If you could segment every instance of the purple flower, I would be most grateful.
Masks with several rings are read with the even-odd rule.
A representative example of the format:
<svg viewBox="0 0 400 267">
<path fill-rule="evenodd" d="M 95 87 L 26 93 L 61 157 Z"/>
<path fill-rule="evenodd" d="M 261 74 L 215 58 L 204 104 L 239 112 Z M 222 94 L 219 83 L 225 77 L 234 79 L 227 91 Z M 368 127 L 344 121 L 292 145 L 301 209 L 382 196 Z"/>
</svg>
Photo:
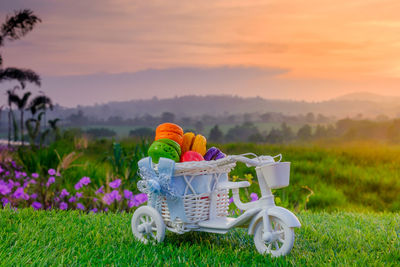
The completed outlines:
<svg viewBox="0 0 400 267">
<path fill-rule="evenodd" d="M 68 204 L 64 202 L 61 202 L 59 206 L 60 209 L 62 210 L 66 210 L 68 208 Z"/>
<path fill-rule="evenodd" d="M 75 195 L 77 199 L 81 198 L 83 194 L 81 192 L 77 192 L 76 195 Z"/>
<path fill-rule="evenodd" d="M 36 184 L 37 182 L 33 179 L 31 179 L 27 182 L 30 184 Z"/>
<path fill-rule="evenodd" d="M 41 208 L 42 208 L 42 204 L 38 202 L 33 202 L 31 206 L 36 210 L 37 210 Z"/>
<path fill-rule="evenodd" d="M 133 207 L 134 206 L 139 206 L 140 205 L 139 202 L 134 199 L 132 199 L 128 201 L 128 207 L 129 209 Z"/>
<path fill-rule="evenodd" d="M 102 199 L 103 201 L 104 202 L 108 205 L 112 205 L 110 204 L 114 201 L 110 195 L 110 193 L 108 193 L 104 195 Z"/>
<path fill-rule="evenodd" d="M 0 165 L 0 173 L 4 172 L 4 170 Z"/>
<path fill-rule="evenodd" d="M 103 191 L 104 187 L 105 186 L 101 186 L 95 193 L 96 195 L 102 193 L 100 194 L 104 194 L 104 189 Z"/>
<path fill-rule="evenodd" d="M 55 169 L 49 169 L 48 172 L 48 174 L 52 176 L 56 175 L 56 173 Z"/>
<path fill-rule="evenodd" d="M 82 210 L 86 209 L 85 208 L 83 204 L 79 203 L 77 203 L 77 209 Z"/>
<path fill-rule="evenodd" d="M 76 183 L 74 187 L 76 191 L 77 190 L 78 190 L 82 188 L 82 185 L 79 181 L 77 184 Z"/>
<path fill-rule="evenodd" d="M 29 195 L 24 192 L 24 188 L 23 187 L 19 187 L 19 189 L 18 187 L 14 193 L 13 192 L 13 197 L 17 199 L 23 199 L 27 200 L 29 199 Z"/>
<path fill-rule="evenodd" d="M 258 199 L 258 195 L 255 193 L 251 193 L 250 195 L 251 201 L 257 201 Z"/>
<path fill-rule="evenodd" d="M 5 175 L 8 176 L 10 175 L 10 172 L 8 171 L 6 171 Z"/>
<path fill-rule="evenodd" d="M 124 197 L 129 200 L 130 199 L 133 197 L 133 193 L 132 192 L 128 190 L 124 190 L 123 193 L 124 191 Z"/>
<path fill-rule="evenodd" d="M 51 178 L 50 176 L 47 182 L 46 185 L 48 187 L 55 182 L 55 177 L 51 176 Z"/>
<path fill-rule="evenodd" d="M 57 177 L 60 177 L 61 175 L 58 171 L 56 174 Z"/>
<path fill-rule="evenodd" d="M 114 190 L 110 193 L 111 195 L 115 200 L 119 201 L 121 200 L 121 196 L 118 191 L 119 190 Z"/>
<path fill-rule="evenodd" d="M 134 199 L 138 202 L 140 203 L 138 204 L 142 204 L 148 200 L 147 194 L 143 193 L 142 193 L 135 195 Z"/>
<path fill-rule="evenodd" d="M 5 198 L 2 198 L 2 200 L 3 206 L 4 206 L 10 202 L 9 199 Z"/>
<path fill-rule="evenodd" d="M 230 204 L 234 201 L 232 196 L 230 199 L 229 197 L 229 204 Z"/>
<path fill-rule="evenodd" d="M 96 208 L 92 208 L 94 209 L 90 210 L 90 212 L 97 213 L 98 211 L 98 209 Z"/>
<path fill-rule="evenodd" d="M 89 184 L 91 181 L 89 177 L 84 177 L 76 184 L 75 185 L 75 189 L 77 190 L 81 189 L 85 184 L 85 186 Z"/>
<path fill-rule="evenodd" d="M 61 193 L 60 194 L 60 198 L 62 198 L 66 196 L 69 196 L 70 194 L 66 189 L 62 189 Z"/>
<path fill-rule="evenodd" d="M 27 176 L 26 172 L 22 172 L 21 174 L 24 178 L 25 177 Z"/>
<path fill-rule="evenodd" d="M 9 186 L 2 184 L 0 184 L 0 194 L 5 195 L 9 194 L 11 192 L 11 188 L 10 190 Z"/>
<path fill-rule="evenodd" d="M 91 183 L 91 181 L 89 177 L 85 177 L 81 178 L 80 182 L 81 184 L 86 186 L 87 185 L 90 183 Z"/>
<path fill-rule="evenodd" d="M 104 212 L 108 212 L 109 209 L 106 207 L 104 210 Z"/>
<path fill-rule="evenodd" d="M 35 173 L 32 173 L 31 176 L 36 179 L 37 178 L 39 177 L 39 174 Z"/>
<path fill-rule="evenodd" d="M 17 167 L 16 164 L 16 162 L 15 161 L 11 161 L 12 166 L 15 168 Z"/>
<path fill-rule="evenodd" d="M 67 201 L 71 203 L 76 201 L 76 198 L 72 196 L 73 197 L 69 198 L 70 199 Z"/>
<path fill-rule="evenodd" d="M 60 200 L 60 198 L 59 197 L 55 197 L 54 200 L 55 202 L 59 202 Z"/>
<path fill-rule="evenodd" d="M 97 202 L 99 200 L 97 198 L 93 198 L 93 202 Z"/>
<path fill-rule="evenodd" d="M 30 198 L 32 199 L 36 199 L 38 195 L 36 193 L 32 193 L 34 194 L 31 194 Z"/>
<path fill-rule="evenodd" d="M 110 193 L 108 193 L 104 195 L 102 199 L 107 205 L 111 205 L 115 200 L 119 201 L 121 200 L 121 196 L 117 190 L 114 190 Z"/>
<path fill-rule="evenodd" d="M 22 178 L 21 177 L 21 172 L 17 171 L 15 171 L 14 175 L 15 173 L 15 178 L 18 179 Z"/>
<path fill-rule="evenodd" d="M 109 183 L 109 186 L 114 189 L 118 188 L 121 184 L 121 179 L 118 179 Z"/>
</svg>

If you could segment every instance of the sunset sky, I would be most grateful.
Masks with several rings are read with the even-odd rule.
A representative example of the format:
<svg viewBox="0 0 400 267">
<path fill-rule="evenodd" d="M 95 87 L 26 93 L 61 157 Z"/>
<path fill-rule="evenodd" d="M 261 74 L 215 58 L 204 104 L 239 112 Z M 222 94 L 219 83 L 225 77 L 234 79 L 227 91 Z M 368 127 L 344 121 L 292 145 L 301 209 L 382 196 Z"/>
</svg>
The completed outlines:
<svg viewBox="0 0 400 267">
<path fill-rule="evenodd" d="M 400 0 L 343 0 L 327 1 L 315 0 L 225 1 L 193 1 L 73 0 L 2 0 L 0 4 L 0 18 L 2 22 L 14 9 L 30 8 L 44 21 L 22 40 L 6 43 L 2 50 L 5 65 L 31 68 L 43 76 L 43 89 L 60 104 L 67 105 L 102 103 L 111 100 L 125 100 L 157 96 L 162 98 L 188 94 L 230 94 L 271 98 L 317 101 L 336 97 L 347 93 L 365 91 L 386 95 L 400 95 Z"/>
</svg>

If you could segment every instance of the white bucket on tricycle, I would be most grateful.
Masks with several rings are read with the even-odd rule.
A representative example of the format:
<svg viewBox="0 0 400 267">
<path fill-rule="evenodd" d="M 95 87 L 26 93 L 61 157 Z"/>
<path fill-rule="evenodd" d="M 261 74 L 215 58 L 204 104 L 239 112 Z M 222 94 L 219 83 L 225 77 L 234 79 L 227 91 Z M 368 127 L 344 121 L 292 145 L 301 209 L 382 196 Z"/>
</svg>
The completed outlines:
<svg viewBox="0 0 400 267">
<path fill-rule="evenodd" d="M 268 253 L 274 256 L 280 256 L 288 254 L 292 249 L 294 242 L 294 227 L 300 227 L 300 223 L 296 216 L 287 209 L 276 206 L 271 189 L 276 189 L 288 186 L 290 174 L 290 162 L 281 162 L 281 156 L 258 156 L 249 153 L 242 155 L 232 155 L 221 159 L 210 161 L 197 161 L 177 163 L 169 159 L 161 158 L 157 165 L 153 164 L 150 158 L 145 158 L 139 161 L 139 172 L 142 180 L 138 182 L 138 189 L 149 196 L 148 205 L 138 208 L 132 216 L 132 231 L 136 238 L 145 243 L 152 241 L 162 242 L 164 238 L 166 229 L 173 232 L 180 234 L 190 231 L 199 231 L 224 234 L 234 227 L 247 227 L 249 235 L 254 235 L 254 242 L 258 253 Z M 246 203 L 242 203 L 239 197 L 239 189 L 251 186 L 248 181 L 234 182 L 228 181 L 228 174 L 235 166 L 237 162 L 244 162 L 249 168 L 254 165 L 261 193 L 260 200 Z M 229 190 L 232 190 L 234 204 L 245 212 L 236 218 L 228 217 L 229 199 Z M 255 158 L 246 157 L 251 155 Z"/>
</svg>

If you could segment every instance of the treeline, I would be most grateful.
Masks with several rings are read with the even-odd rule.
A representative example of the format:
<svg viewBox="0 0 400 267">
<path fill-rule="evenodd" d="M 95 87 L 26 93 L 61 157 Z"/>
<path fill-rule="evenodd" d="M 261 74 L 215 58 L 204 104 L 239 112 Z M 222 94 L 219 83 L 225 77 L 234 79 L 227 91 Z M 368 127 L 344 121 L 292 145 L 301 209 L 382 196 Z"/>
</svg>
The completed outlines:
<svg viewBox="0 0 400 267">
<path fill-rule="evenodd" d="M 82 110 L 78 110 L 77 112 L 69 115 L 63 120 L 66 126 L 81 126 L 90 125 L 113 126 L 139 126 L 152 128 L 165 121 L 172 122 L 202 131 L 205 125 L 228 124 L 236 123 L 239 124 L 250 122 L 258 123 L 259 122 L 269 122 L 280 123 L 285 122 L 289 124 L 292 123 L 300 124 L 304 123 L 319 123 L 323 124 L 335 121 L 334 117 L 328 117 L 321 114 L 315 114 L 311 112 L 305 114 L 293 115 L 287 115 L 275 112 L 259 113 L 230 114 L 215 116 L 208 115 L 194 116 L 182 116 L 169 112 L 164 112 L 159 115 L 154 115 L 146 114 L 141 116 L 137 116 L 133 118 L 125 119 L 121 116 L 111 116 L 106 119 L 98 119 L 98 118 L 85 115 Z"/>
<path fill-rule="evenodd" d="M 300 141 L 308 141 L 326 139 L 361 140 L 373 140 L 400 143 L 400 119 L 381 121 L 342 119 L 333 124 L 318 124 L 313 126 L 306 124 L 295 130 L 286 123 L 282 123 L 279 127 L 273 128 L 268 131 L 260 131 L 256 124 L 249 122 L 242 123 L 231 128 L 225 133 L 216 124 L 210 131 L 207 137 L 210 142 L 220 143 L 239 142 L 270 143 L 286 143 Z M 130 137 L 150 138 L 154 138 L 154 129 L 143 127 L 130 131 Z"/>
</svg>

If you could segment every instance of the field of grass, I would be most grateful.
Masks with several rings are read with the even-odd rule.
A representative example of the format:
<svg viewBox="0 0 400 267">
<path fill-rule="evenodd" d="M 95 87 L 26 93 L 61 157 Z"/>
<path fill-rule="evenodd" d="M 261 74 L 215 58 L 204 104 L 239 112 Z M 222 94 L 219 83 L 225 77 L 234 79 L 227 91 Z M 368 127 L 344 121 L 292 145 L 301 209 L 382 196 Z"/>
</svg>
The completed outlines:
<svg viewBox="0 0 400 267">
<path fill-rule="evenodd" d="M 317 144 L 303 145 L 267 145 L 245 144 L 230 144 L 219 146 L 228 154 L 238 154 L 251 151 L 257 154 L 272 155 L 282 153 L 284 161 L 291 161 L 291 179 L 289 187 L 277 190 L 275 194 L 280 199 L 282 205 L 298 211 L 304 209 L 332 211 L 342 210 L 351 211 L 400 211 L 400 147 L 388 146 L 369 143 L 363 144 L 358 144 L 334 145 Z M 231 174 L 243 177 L 245 173 L 251 173 L 255 177 L 255 170 L 250 170 L 243 165 L 239 165 Z M 253 184 L 248 191 L 258 192 L 258 185 Z"/>
<path fill-rule="evenodd" d="M 278 145 L 239 143 L 232 144 L 216 145 L 228 154 L 239 154 L 249 152 L 253 152 L 260 155 L 275 155 L 281 153 L 284 161 L 291 161 L 291 178 L 289 187 L 277 190 L 273 193 L 277 196 L 276 203 L 296 211 L 306 210 L 319 211 L 355 211 L 359 212 L 368 211 L 385 211 L 400 212 L 400 155 L 400 147 L 368 143 L 346 144 L 304 144 Z M 76 151 L 82 155 L 74 162 L 73 166 L 63 173 L 65 188 L 71 189 L 81 177 L 88 176 L 92 179 L 92 184 L 97 187 L 105 183 L 107 175 L 112 170 L 112 166 L 103 159 L 112 154 L 112 140 L 98 140 L 89 143 L 89 147 Z M 241 190 L 242 197 L 248 199 L 251 192 L 259 193 L 259 189 L 255 179 L 255 170 L 247 168 L 242 164 L 238 164 L 230 176 L 237 176 L 241 179 L 247 179 L 251 173 L 253 184 L 249 189 Z M 67 154 L 74 150 L 74 145 L 66 142 L 62 142 L 49 147 L 49 151 L 56 151 L 61 154 Z M 57 157 L 46 152 L 43 157 L 49 158 L 39 161 L 45 169 L 56 168 L 58 161 Z M 134 153 L 136 142 L 128 139 L 120 141 L 129 156 Z M 42 157 L 33 153 L 32 158 L 36 160 Z M 136 181 L 126 181 L 130 184 L 135 184 Z"/>
<path fill-rule="evenodd" d="M 131 214 L 82 214 L 78 212 L 50 211 L 34 211 L 30 208 L 17 211 L 0 210 L 0 266 L 26 265 L 30 264 L 43 266 L 56 265 L 82 265 L 101 266 L 105 265 L 120 266 L 154 266 L 159 265 L 212 266 L 216 265 L 267 266 L 309 265 L 332 266 L 342 265 L 361 266 L 395 266 L 400 264 L 400 214 L 392 213 L 323 213 L 301 212 L 298 216 L 303 226 L 296 230 L 296 239 L 294 247 L 290 255 L 276 259 L 258 254 L 255 249 L 252 238 L 242 229 L 235 230 L 225 235 L 192 232 L 182 235 L 168 233 L 164 242 L 156 245 L 144 245 L 135 241 L 130 229 Z"/>
</svg>

